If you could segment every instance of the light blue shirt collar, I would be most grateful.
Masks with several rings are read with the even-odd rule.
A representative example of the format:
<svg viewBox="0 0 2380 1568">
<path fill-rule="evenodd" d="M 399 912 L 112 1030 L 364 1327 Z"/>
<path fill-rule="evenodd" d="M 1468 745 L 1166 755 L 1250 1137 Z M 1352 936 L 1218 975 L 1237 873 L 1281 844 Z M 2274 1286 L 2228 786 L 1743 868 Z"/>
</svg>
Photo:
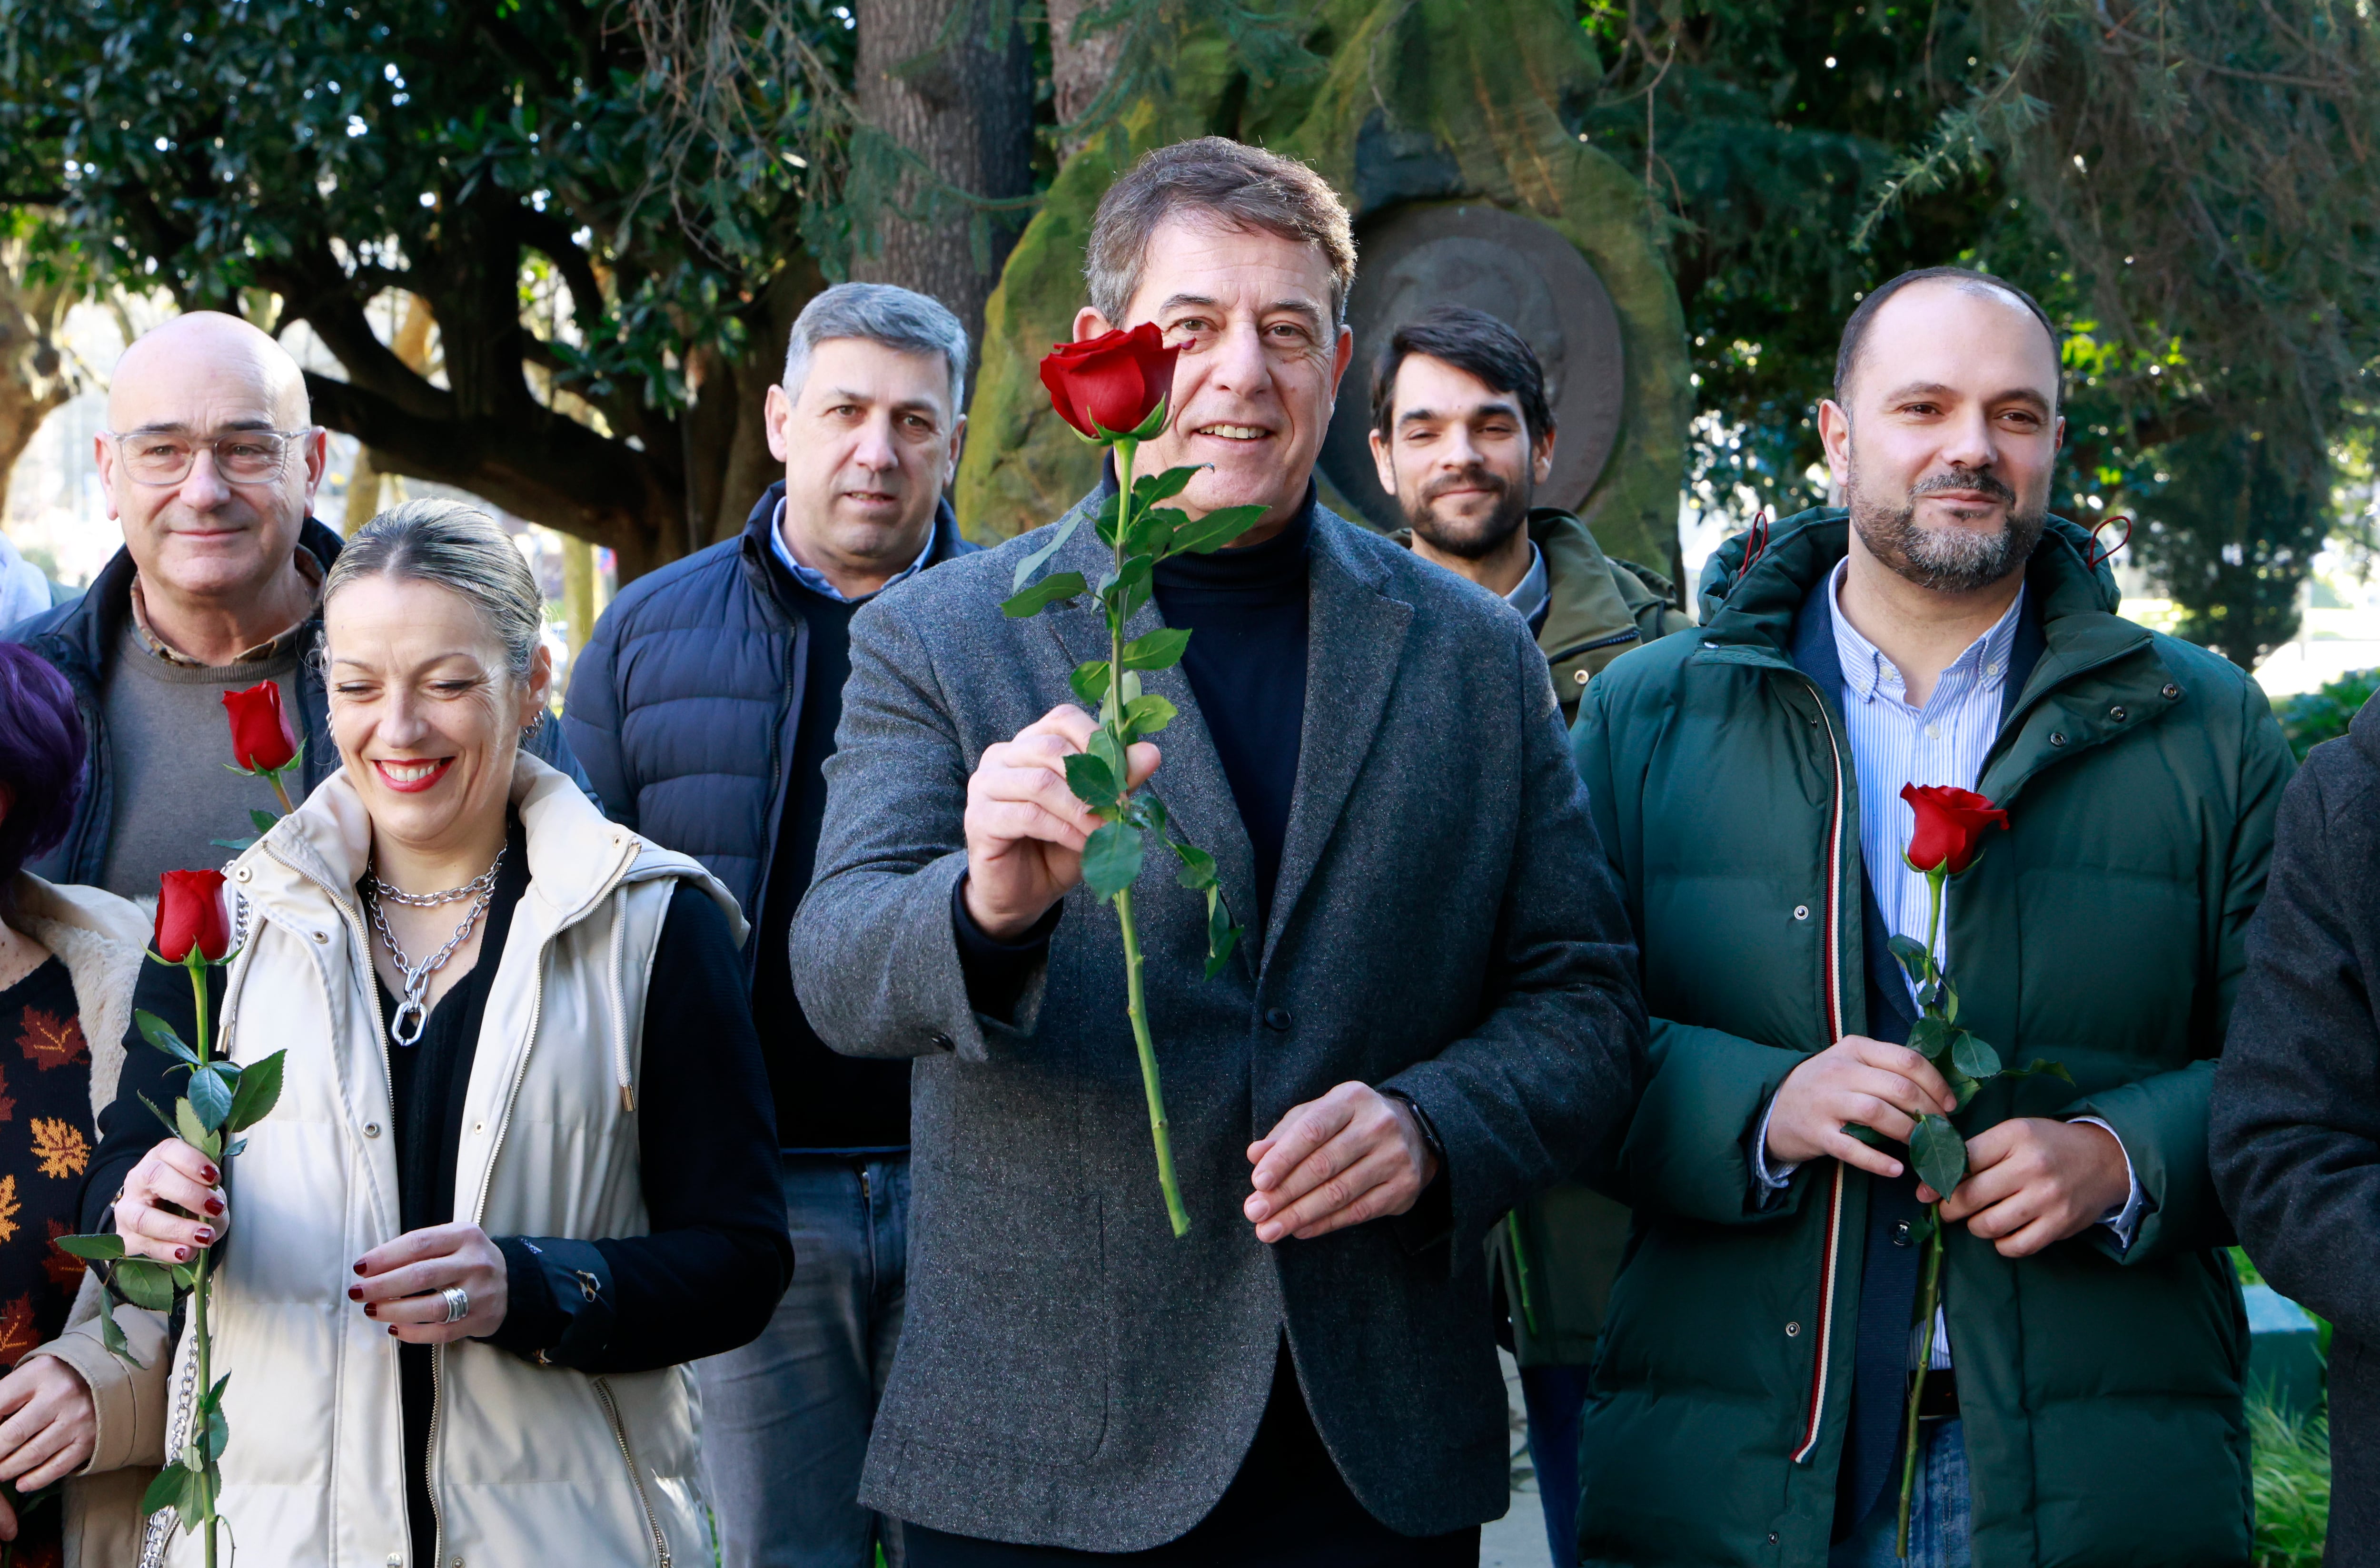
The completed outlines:
<svg viewBox="0 0 2380 1568">
<path fill-rule="evenodd" d="M 778 559 L 804 586 L 835 602 L 858 603 L 874 595 L 864 596 L 860 601 L 847 598 L 822 574 L 800 562 L 789 549 L 783 535 L 784 501 L 781 496 L 771 516 L 770 533 L 771 547 Z M 910 565 L 886 581 L 882 587 L 888 588 L 923 571 L 934 547 L 939 517 L 928 529 L 922 548 Z"/>
<path fill-rule="evenodd" d="M 1531 540 L 1531 564 L 1527 573 L 1518 585 L 1505 596 L 1507 602 L 1527 621 L 1532 621 L 1549 598 L 1549 578 L 1542 553 Z"/>
<path fill-rule="evenodd" d="M 1846 698 L 1868 703 L 1883 695 L 1907 706 L 1905 686 L 1899 669 L 1855 629 L 1840 606 L 1840 593 L 1849 563 L 1846 557 L 1828 577 L 1827 591 L 1838 657 L 1844 679 Z M 1978 687 L 1997 690 L 2004 682 L 2026 593 L 2022 583 L 2004 615 L 1941 673 L 1928 709 L 1941 703 L 1960 701 Z"/>
</svg>

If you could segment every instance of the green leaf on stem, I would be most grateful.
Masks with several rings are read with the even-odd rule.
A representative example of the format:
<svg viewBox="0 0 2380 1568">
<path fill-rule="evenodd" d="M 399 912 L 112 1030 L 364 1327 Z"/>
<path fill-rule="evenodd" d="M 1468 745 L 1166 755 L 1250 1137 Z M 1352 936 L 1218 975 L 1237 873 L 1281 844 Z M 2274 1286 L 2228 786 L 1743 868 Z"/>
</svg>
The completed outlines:
<svg viewBox="0 0 2380 1568">
<path fill-rule="evenodd" d="M 113 1317 L 115 1297 L 103 1285 L 99 1325 L 103 1348 L 122 1361 L 137 1369 L 146 1369 L 146 1365 L 133 1354 L 128 1339 Z"/>
<path fill-rule="evenodd" d="M 1951 1027 L 1945 1019 L 1930 1015 L 1918 1019 L 1912 1027 L 1907 1045 L 1938 1067 L 1945 1065 Z"/>
<path fill-rule="evenodd" d="M 1160 401 L 1138 427 L 1127 434 L 1135 442 L 1152 440 L 1164 429 L 1171 415 L 1169 397 Z"/>
<path fill-rule="evenodd" d="M 1094 524 L 1096 535 L 1101 543 L 1112 549 L 1116 542 L 1121 506 L 1120 494 L 1111 493 L 1104 497 L 1095 515 Z"/>
<path fill-rule="evenodd" d="M 113 1272 L 113 1286 L 131 1304 L 154 1311 L 170 1311 L 175 1295 L 174 1284 L 169 1267 L 156 1260 L 145 1259 L 128 1259 L 117 1263 Z"/>
<path fill-rule="evenodd" d="M 197 1478 L 194 1473 L 177 1464 L 168 1465 L 159 1471 L 142 1496 L 140 1509 L 144 1514 L 169 1509 L 181 1510 L 186 1493 L 196 1490 L 193 1484 Z"/>
<path fill-rule="evenodd" d="M 1177 879 L 1181 887 L 1192 890 L 1208 889 L 1218 885 L 1216 863 L 1210 854 L 1185 841 L 1176 841 L 1172 846 L 1182 863 Z"/>
<path fill-rule="evenodd" d="M 1095 706 L 1104 700 L 1110 681 L 1111 671 L 1108 660 L 1091 660 L 1077 666 L 1069 675 L 1070 687 L 1086 706 Z"/>
<path fill-rule="evenodd" d="M 1065 519 L 1045 543 L 1023 558 L 1016 567 L 1012 583 L 1012 591 L 1022 591 L 1032 577 L 1063 545 L 1079 524 L 1079 514 Z M 1107 525 L 1112 528 L 1112 512 L 1114 498 L 1111 497 L 1102 510 L 1102 516 L 1108 519 Z"/>
<path fill-rule="evenodd" d="M 86 1260 L 114 1260 L 124 1257 L 124 1245 L 120 1236 L 113 1235 L 61 1236 L 53 1242 L 57 1249 Z"/>
<path fill-rule="evenodd" d="M 1890 937 L 1888 945 L 1890 952 L 1912 983 L 1923 984 L 1927 979 L 1927 953 L 1923 944 L 1909 936 L 1896 935 Z"/>
<path fill-rule="evenodd" d="M 174 1264 L 170 1271 L 176 1288 L 186 1291 L 195 1289 L 197 1282 L 197 1271 L 194 1264 Z"/>
<path fill-rule="evenodd" d="M 1881 1148 L 1886 1146 L 1890 1140 L 1872 1128 L 1860 1123 L 1846 1123 L 1841 1130 L 1856 1140 L 1870 1147 Z"/>
<path fill-rule="evenodd" d="M 1135 507 L 1153 506 L 1182 492 L 1204 465 L 1192 464 L 1177 466 L 1157 474 L 1141 476 L 1134 480 L 1133 492 Z"/>
<path fill-rule="evenodd" d="M 1955 987 L 1946 973 L 1941 982 L 1942 997 L 1946 1019 L 1954 1022 L 1958 1019 L 1960 1008 L 1959 999 Z"/>
<path fill-rule="evenodd" d="M 1125 704 L 1124 722 L 1129 733 L 1135 738 L 1156 734 L 1166 729 L 1177 715 L 1178 710 L 1169 700 L 1160 695 L 1150 694 L 1138 696 Z"/>
<path fill-rule="evenodd" d="M 226 1130 L 239 1132 L 267 1117 L 276 1104 L 282 1086 L 285 1052 L 276 1051 L 242 1069 L 234 1096 Z"/>
<path fill-rule="evenodd" d="M 212 847 L 221 847 L 237 852 L 243 852 L 253 846 L 257 840 L 253 838 L 239 839 L 214 838 L 208 841 Z"/>
<path fill-rule="evenodd" d="M 176 1099 L 175 1132 L 176 1136 L 199 1149 L 211 1159 L 217 1157 L 220 1147 L 220 1134 L 204 1127 L 188 1097 Z"/>
<path fill-rule="evenodd" d="M 1922 1009 L 1929 1015 L 1933 1014 L 1940 998 L 1941 988 L 1938 983 L 1926 980 L 1919 984 L 1914 994 L 1915 998 Z"/>
<path fill-rule="evenodd" d="M 220 1406 L 220 1384 L 214 1397 L 216 1404 L 206 1412 L 205 1439 L 202 1451 L 205 1460 L 211 1465 L 218 1461 L 228 1446 L 228 1429 L 227 1421 Z"/>
<path fill-rule="evenodd" d="M 1190 638 L 1190 632 L 1185 629 L 1166 628 L 1147 634 L 1123 645 L 1124 667 L 1128 670 L 1170 669 L 1178 663 Z"/>
<path fill-rule="evenodd" d="M 1127 558 L 1120 569 L 1109 573 L 1103 577 L 1097 593 L 1107 613 L 1114 623 L 1128 621 L 1132 616 L 1150 597 L 1154 557 L 1148 554 L 1136 554 Z"/>
<path fill-rule="evenodd" d="M 1124 541 L 1124 548 L 1129 551 L 1160 559 L 1177 552 L 1172 545 L 1180 530 L 1189 524 L 1186 514 L 1175 508 L 1158 507 L 1142 513 L 1134 519 Z"/>
<path fill-rule="evenodd" d="M 1959 1071 L 1976 1080 L 1990 1080 L 2001 1071 L 2001 1062 L 1996 1049 L 1967 1031 L 1960 1030 L 1952 1035 L 1952 1059 Z"/>
<path fill-rule="evenodd" d="M 152 1012 L 136 1009 L 134 1016 L 136 1024 L 144 1040 L 152 1046 L 189 1065 L 195 1066 L 200 1061 L 197 1053 L 182 1041 L 171 1026 Z"/>
<path fill-rule="evenodd" d="M 1082 871 L 1085 882 L 1102 899 L 1111 899 L 1133 885 L 1141 870 L 1145 838 L 1140 829 L 1125 823 L 1107 822 L 1090 835 L 1082 855 Z"/>
<path fill-rule="evenodd" d="M 1946 1076 L 1946 1081 L 1956 1096 L 1957 1108 L 1963 1111 L 1982 1087 L 1980 1081 L 1961 1072 L 1954 1065 Z"/>
<path fill-rule="evenodd" d="M 1918 1177 L 1937 1193 L 1947 1197 L 1966 1175 L 1968 1160 L 1965 1141 L 1954 1126 L 1944 1116 L 1929 1113 L 1920 1118 L 1908 1144 Z"/>
<path fill-rule="evenodd" d="M 2054 1076 L 2070 1085 L 2074 1083 L 2073 1076 L 2063 1064 L 2043 1058 L 2035 1058 L 2023 1068 L 2004 1070 L 2003 1076 L 2010 1077 Z"/>
<path fill-rule="evenodd" d="M 1158 834 L 1162 838 L 1167 829 L 1167 814 L 1160 801 L 1155 795 L 1145 792 L 1135 797 L 1128 808 L 1125 819 L 1147 831 Z"/>
<path fill-rule="evenodd" d="M 1050 604 L 1080 597 L 1089 590 L 1081 573 L 1067 572 L 1053 573 L 1002 602 L 1002 613 L 1010 618 L 1026 618 L 1038 613 Z"/>
<path fill-rule="evenodd" d="M 259 836 L 268 833 L 279 819 L 272 813 L 260 808 L 249 808 L 249 814 L 251 822 Z"/>
<path fill-rule="evenodd" d="M 1266 509 L 1260 504 L 1219 509 L 1176 529 L 1169 553 L 1209 553 L 1230 543 L 1248 531 L 1260 520 Z"/>
<path fill-rule="evenodd" d="M 234 1093 L 232 1084 L 216 1065 L 211 1064 L 192 1071 L 188 1090 L 188 1102 L 196 1113 L 200 1125 L 211 1134 L 223 1128 L 231 1109 Z"/>
<path fill-rule="evenodd" d="M 1125 754 L 1113 734 L 1104 727 L 1095 730 L 1088 743 L 1087 753 L 1106 765 L 1121 791 L 1129 776 Z"/>
<path fill-rule="evenodd" d="M 1222 972 L 1240 936 L 1240 929 L 1232 921 L 1219 887 L 1210 883 L 1207 889 L 1208 908 L 1208 954 L 1205 968 L 1205 977 L 1211 981 Z"/>
<path fill-rule="evenodd" d="M 1113 772 L 1101 757 L 1086 754 L 1074 754 L 1064 758 L 1065 773 L 1070 789 L 1077 798 L 1095 811 L 1105 813 L 1116 808 L 1120 793 Z"/>
</svg>

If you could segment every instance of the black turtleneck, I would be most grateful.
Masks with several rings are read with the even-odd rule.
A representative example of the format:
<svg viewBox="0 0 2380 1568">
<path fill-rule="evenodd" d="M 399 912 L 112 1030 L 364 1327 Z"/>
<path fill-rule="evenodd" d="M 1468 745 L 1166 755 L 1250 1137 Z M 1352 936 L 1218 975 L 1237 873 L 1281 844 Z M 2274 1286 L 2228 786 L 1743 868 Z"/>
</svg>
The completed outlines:
<svg viewBox="0 0 2380 1568">
<path fill-rule="evenodd" d="M 1169 559 L 1155 569 L 1152 592 L 1167 626 L 1193 631 L 1182 664 L 1221 763 L 1252 847 L 1257 900 L 1255 930 L 1264 929 L 1279 870 L 1298 765 L 1305 690 L 1308 629 L 1308 549 L 1315 502 L 1311 484 L 1304 505 L 1277 535 L 1259 544 Z"/>
</svg>

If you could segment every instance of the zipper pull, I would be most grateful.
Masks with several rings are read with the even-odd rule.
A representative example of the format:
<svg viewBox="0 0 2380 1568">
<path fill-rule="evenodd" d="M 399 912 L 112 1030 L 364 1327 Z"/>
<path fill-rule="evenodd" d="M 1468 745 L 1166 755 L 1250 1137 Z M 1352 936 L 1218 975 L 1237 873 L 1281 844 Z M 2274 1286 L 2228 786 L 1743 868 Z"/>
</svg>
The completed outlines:
<svg viewBox="0 0 2380 1568">
<path fill-rule="evenodd" d="M 635 1099 L 633 1086 L 623 1082 L 620 1086 L 620 1096 L 624 1114 L 635 1114 Z"/>
</svg>

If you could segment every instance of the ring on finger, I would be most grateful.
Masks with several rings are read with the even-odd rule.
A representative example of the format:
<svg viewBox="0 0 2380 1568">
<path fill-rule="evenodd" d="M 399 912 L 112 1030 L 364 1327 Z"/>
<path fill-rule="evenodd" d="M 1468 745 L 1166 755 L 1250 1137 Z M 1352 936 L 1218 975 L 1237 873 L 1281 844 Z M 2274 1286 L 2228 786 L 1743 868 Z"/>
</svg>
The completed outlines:
<svg viewBox="0 0 2380 1568">
<path fill-rule="evenodd" d="M 458 1285 L 451 1285 L 439 1292 L 447 1309 L 443 1321 L 450 1324 L 463 1320 L 469 1312 L 469 1299 L 467 1290 Z"/>
</svg>

